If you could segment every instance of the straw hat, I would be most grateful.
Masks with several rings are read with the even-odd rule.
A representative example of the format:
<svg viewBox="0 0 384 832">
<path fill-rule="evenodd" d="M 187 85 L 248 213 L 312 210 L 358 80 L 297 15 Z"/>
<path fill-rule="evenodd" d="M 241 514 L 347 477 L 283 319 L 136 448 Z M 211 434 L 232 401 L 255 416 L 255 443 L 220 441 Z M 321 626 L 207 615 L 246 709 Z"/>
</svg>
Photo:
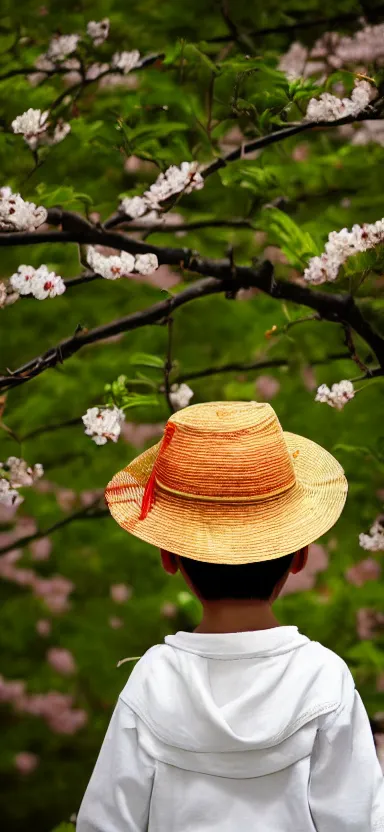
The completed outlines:
<svg viewBox="0 0 384 832">
<path fill-rule="evenodd" d="M 207 562 L 238 564 L 272 559 L 291 553 L 315 540 L 332 527 L 342 512 L 347 492 L 347 482 L 342 468 L 332 455 L 309 439 L 283 431 L 274 410 L 269 404 L 253 402 L 209 402 L 188 407 L 171 416 L 167 423 L 162 441 L 146 451 L 113 477 L 106 489 L 106 500 L 112 515 L 124 529 L 145 541 L 180 555 Z"/>
</svg>

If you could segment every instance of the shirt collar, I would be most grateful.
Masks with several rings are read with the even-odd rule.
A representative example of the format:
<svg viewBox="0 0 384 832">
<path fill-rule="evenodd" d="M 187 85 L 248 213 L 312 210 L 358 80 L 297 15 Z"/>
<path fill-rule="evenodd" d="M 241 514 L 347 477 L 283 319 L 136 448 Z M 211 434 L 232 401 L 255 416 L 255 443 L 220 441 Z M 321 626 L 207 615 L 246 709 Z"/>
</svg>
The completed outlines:
<svg viewBox="0 0 384 832">
<path fill-rule="evenodd" d="M 174 635 L 165 636 L 165 643 L 174 648 L 205 657 L 224 660 L 257 657 L 265 657 L 282 654 L 303 646 L 309 642 L 308 638 L 300 634 L 296 626 L 283 626 L 270 629 L 244 632 L 210 634 L 179 631 Z"/>
</svg>

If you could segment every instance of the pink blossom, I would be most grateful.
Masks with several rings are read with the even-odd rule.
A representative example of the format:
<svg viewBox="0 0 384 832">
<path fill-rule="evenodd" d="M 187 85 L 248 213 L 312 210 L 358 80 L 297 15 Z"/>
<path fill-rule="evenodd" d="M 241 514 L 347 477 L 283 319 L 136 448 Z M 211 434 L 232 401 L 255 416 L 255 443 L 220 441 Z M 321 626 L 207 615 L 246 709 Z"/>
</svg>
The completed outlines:
<svg viewBox="0 0 384 832">
<path fill-rule="evenodd" d="M 0 676 L 0 702 L 7 703 L 12 703 L 19 700 L 23 696 L 25 688 L 25 683 L 20 680 L 7 680 Z"/>
<path fill-rule="evenodd" d="M 361 640 L 369 640 L 375 638 L 379 631 L 383 631 L 384 627 L 384 614 L 376 612 L 374 609 L 362 608 L 357 611 L 357 618 L 356 622 L 358 635 Z"/>
<path fill-rule="evenodd" d="M 376 683 L 376 688 L 377 692 L 384 693 L 384 673 L 381 673 L 378 677 Z"/>
<path fill-rule="evenodd" d="M 178 610 L 177 606 L 173 603 L 168 601 L 165 601 L 161 607 L 160 611 L 162 616 L 169 619 L 175 618 L 177 614 Z"/>
<path fill-rule="evenodd" d="M 75 660 L 71 652 L 65 648 L 54 647 L 47 650 L 47 660 L 51 667 L 59 673 L 63 675 L 71 675 L 77 671 Z"/>
<path fill-rule="evenodd" d="M 47 607 L 53 612 L 59 614 L 65 612 L 69 609 L 68 595 L 73 591 L 74 587 L 72 582 L 60 575 L 56 575 L 51 578 L 46 579 L 35 576 L 31 584 L 35 595 L 43 599 Z"/>
<path fill-rule="evenodd" d="M 303 570 L 295 576 L 291 572 L 280 594 L 281 597 L 285 595 L 301 591 L 311 590 L 315 585 L 317 574 L 327 569 L 328 563 L 328 554 L 326 549 L 322 546 L 316 543 L 309 546 L 309 555 L 307 564 Z"/>
<path fill-rule="evenodd" d="M 309 392 L 313 391 L 316 387 L 316 381 L 315 374 L 313 368 L 309 365 L 305 365 L 301 371 L 301 375 L 303 382 L 304 386 Z"/>
<path fill-rule="evenodd" d="M 76 501 L 76 492 L 71 489 L 63 488 L 59 488 L 56 492 L 56 499 L 59 506 L 63 511 L 69 511 L 73 508 Z"/>
<path fill-rule="evenodd" d="M 87 713 L 82 709 L 78 709 L 72 710 L 68 709 L 62 711 L 51 718 L 48 721 L 49 726 L 54 733 L 73 735 L 87 723 L 88 717 Z"/>
<path fill-rule="evenodd" d="M 118 584 L 110 586 L 110 593 L 112 600 L 116 603 L 123 603 L 128 600 L 132 597 L 132 589 L 129 585 L 123 584 Z"/>
<path fill-rule="evenodd" d="M 277 379 L 272 376 L 268 375 L 260 375 L 256 381 L 256 387 L 257 393 L 261 396 L 263 400 L 269 401 L 276 396 L 280 389 L 280 383 Z"/>
<path fill-rule="evenodd" d="M 16 768 L 21 774 L 26 775 L 30 774 L 35 770 L 39 763 L 39 757 L 31 752 L 20 752 L 15 755 L 14 762 Z"/>
<path fill-rule="evenodd" d="M 32 555 L 32 560 L 37 561 L 45 561 L 49 559 L 52 548 L 52 540 L 48 537 L 44 537 L 37 540 L 30 544 Z"/>
<path fill-rule="evenodd" d="M 125 422 L 122 426 L 121 435 L 124 440 L 132 445 L 136 448 L 140 448 L 144 446 L 147 441 L 156 439 L 162 435 L 164 431 L 164 423 L 144 424 L 139 424 L 131 422 Z"/>
<path fill-rule="evenodd" d="M 49 636 L 52 628 L 51 623 L 48 619 L 41 619 L 37 621 L 36 626 L 36 630 L 39 635 L 45 637 Z"/>
<path fill-rule="evenodd" d="M 348 569 L 346 573 L 346 577 L 349 583 L 360 587 L 368 581 L 374 581 L 378 579 L 381 573 L 380 565 L 372 558 L 366 558 Z"/>
<path fill-rule="evenodd" d="M 115 616 L 111 616 L 108 621 L 109 625 L 112 629 L 119 629 L 123 627 L 124 623 L 122 619 Z"/>
<path fill-rule="evenodd" d="M 298 143 L 292 152 L 292 160 L 299 162 L 303 162 L 307 160 L 309 156 L 309 145 L 306 143 Z"/>
<path fill-rule="evenodd" d="M 103 495 L 103 489 L 94 489 L 92 490 L 85 490 L 80 493 L 80 500 L 82 505 L 87 507 L 93 504 L 96 500 L 100 499 Z"/>
</svg>

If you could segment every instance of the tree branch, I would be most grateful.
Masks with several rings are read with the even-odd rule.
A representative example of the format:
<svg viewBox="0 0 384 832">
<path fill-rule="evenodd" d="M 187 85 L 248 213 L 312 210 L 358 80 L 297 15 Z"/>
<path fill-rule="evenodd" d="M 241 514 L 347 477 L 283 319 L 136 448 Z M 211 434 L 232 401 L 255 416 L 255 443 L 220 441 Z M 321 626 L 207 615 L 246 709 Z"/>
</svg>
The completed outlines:
<svg viewBox="0 0 384 832">
<path fill-rule="evenodd" d="M 64 66 L 57 65 L 53 69 L 47 70 L 40 69 L 36 66 L 30 67 L 21 67 L 10 70 L 0 76 L 0 82 L 19 75 L 23 75 L 27 76 L 35 74 L 41 74 L 50 77 L 57 75 L 65 75 L 73 72 L 73 69 Z M 124 71 L 118 68 L 110 67 L 102 73 L 96 78 L 83 78 L 83 80 L 74 86 L 88 86 L 92 83 L 94 83 L 111 74 L 117 74 L 124 75 Z M 143 58 L 141 62 L 135 67 L 135 71 L 142 69 L 153 64 L 158 60 L 162 60 L 165 56 L 164 53 L 157 53 Z M 65 94 L 70 93 L 71 89 L 65 91 Z"/>
<path fill-rule="evenodd" d="M 0 555 L 4 555 L 8 552 L 13 550 L 22 548 L 38 540 L 47 536 L 73 522 L 82 519 L 92 519 L 105 517 L 109 515 L 108 509 L 98 509 L 95 507 L 101 500 L 97 500 L 95 503 L 72 514 L 59 521 L 46 529 L 38 531 L 33 534 L 24 537 L 10 543 L 0 549 Z"/>
<path fill-rule="evenodd" d="M 234 362 L 219 366 L 207 368 L 195 371 L 182 373 L 174 378 L 174 382 L 179 384 L 183 382 L 229 372 L 246 372 L 254 370 L 258 371 L 289 366 L 290 362 L 286 359 L 281 358 L 274 358 L 261 361 L 257 361 L 246 363 Z M 331 354 L 322 359 L 317 359 L 307 362 L 312 366 L 326 364 L 330 361 L 335 361 L 351 358 L 349 352 L 342 352 Z"/>
<path fill-rule="evenodd" d="M 323 26 L 333 28 L 341 24 L 358 22 L 362 15 L 361 9 L 359 12 L 341 14 L 330 17 L 317 18 L 300 21 L 298 20 L 290 24 L 286 24 L 254 30 L 246 34 L 253 38 L 263 37 L 272 34 L 277 34 L 294 33 L 297 31 Z M 226 43 L 235 40 L 234 31 L 229 34 L 206 39 L 208 43 Z M 374 19 L 380 19 L 379 15 L 384 9 L 384 4 L 374 7 Z M 291 17 L 295 12 L 290 12 Z"/>
</svg>

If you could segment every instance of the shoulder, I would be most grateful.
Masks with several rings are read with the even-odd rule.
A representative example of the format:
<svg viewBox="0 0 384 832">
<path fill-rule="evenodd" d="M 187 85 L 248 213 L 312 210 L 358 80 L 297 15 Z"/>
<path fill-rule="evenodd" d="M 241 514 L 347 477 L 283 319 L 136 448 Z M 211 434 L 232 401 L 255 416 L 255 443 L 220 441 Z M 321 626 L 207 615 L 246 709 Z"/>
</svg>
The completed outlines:
<svg viewBox="0 0 384 832">
<path fill-rule="evenodd" d="M 174 651 L 165 644 L 157 644 L 148 649 L 135 665 L 123 689 L 120 694 L 120 699 L 128 704 L 131 703 L 139 689 L 142 690 L 148 685 L 153 685 L 155 675 L 158 683 L 161 681 L 162 671 L 166 667 L 169 673 L 169 666 L 174 658 Z"/>
<path fill-rule="evenodd" d="M 338 708 L 348 704 L 352 705 L 355 692 L 355 684 L 351 673 L 345 661 L 337 654 L 317 641 L 309 641 L 304 648 L 304 656 L 307 667 L 310 666 L 312 678 L 322 689 L 325 696 Z"/>
</svg>

